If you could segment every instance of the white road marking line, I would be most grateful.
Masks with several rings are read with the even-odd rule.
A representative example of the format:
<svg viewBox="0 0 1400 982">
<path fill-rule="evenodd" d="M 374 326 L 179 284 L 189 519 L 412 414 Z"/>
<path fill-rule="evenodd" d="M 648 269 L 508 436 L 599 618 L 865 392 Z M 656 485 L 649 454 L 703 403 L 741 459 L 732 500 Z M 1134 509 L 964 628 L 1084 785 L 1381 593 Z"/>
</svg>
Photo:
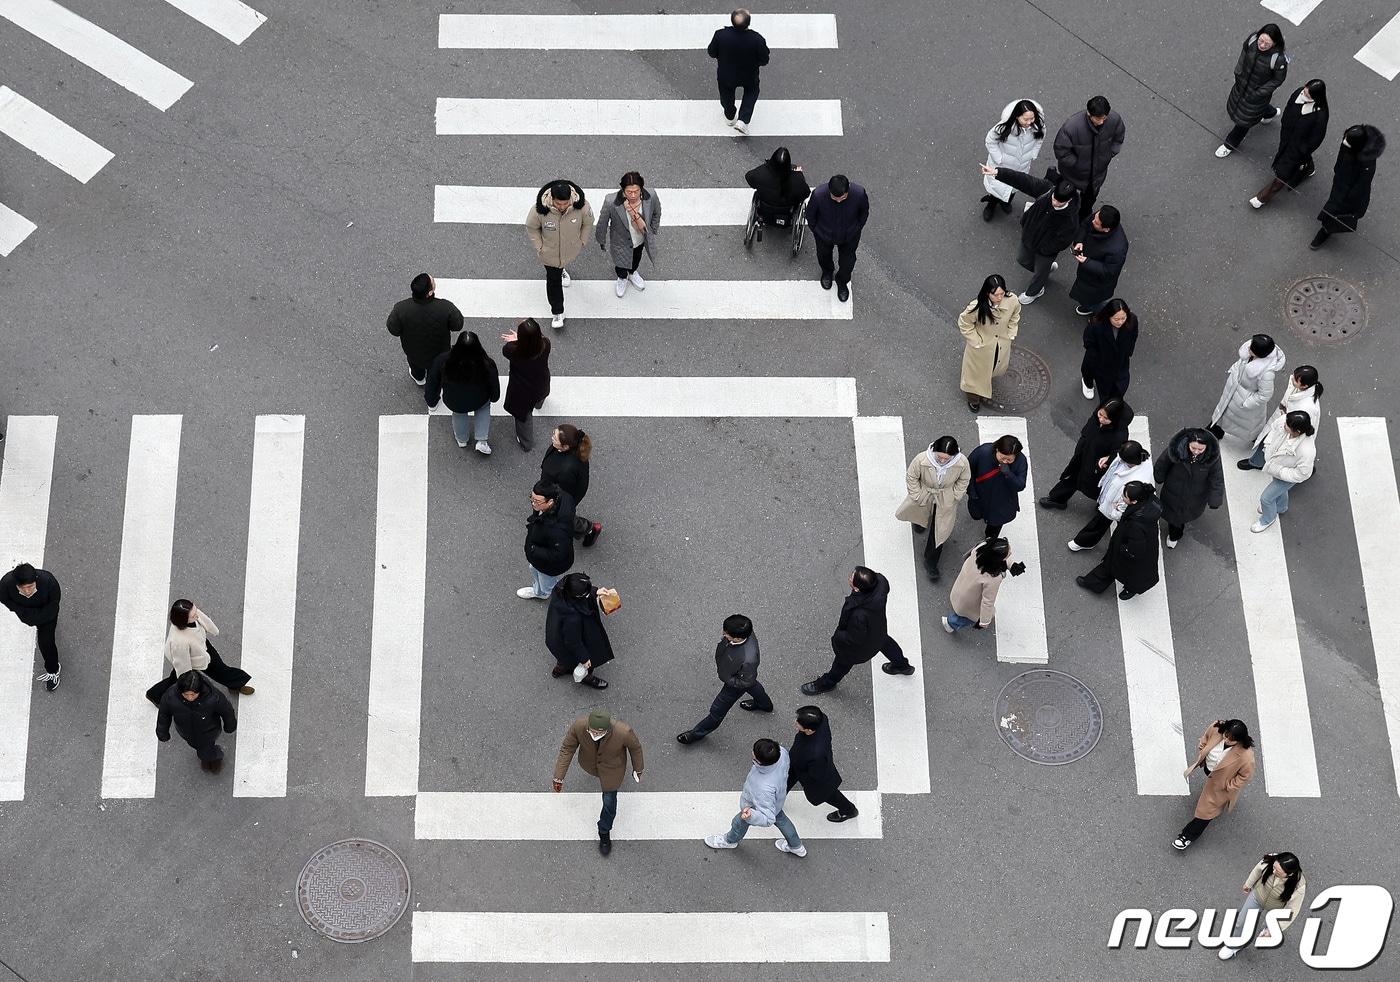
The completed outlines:
<svg viewBox="0 0 1400 982">
<path fill-rule="evenodd" d="M 114 154 L 71 126 L 7 87 L 0 85 L 0 131 L 82 183 L 86 183 L 113 158 Z"/>
<path fill-rule="evenodd" d="M 527 214 L 538 194 L 540 188 L 439 185 L 435 188 L 434 221 L 473 224 L 494 224 L 523 226 Z M 653 188 L 663 205 L 663 223 L 667 227 L 744 226 L 747 222 L 753 193 L 751 188 Z M 585 189 L 585 197 L 592 202 L 596 213 L 607 199 L 617 191 L 616 187 L 608 189 Z"/>
<path fill-rule="evenodd" d="M 136 415 L 132 421 L 106 723 L 102 781 L 102 798 L 154 798 L 158 744 L 154 734 L 156 713 L 143 694 L 164 672 L 165 639 L 170 599 L 171 571 L 182 420 L 180 415 Z M 178 735 L 172 730 L 172 742 L 187 750 Z"/>
<path fill-rule="evenodd" d="M 1323 0 L 1262 0 L 1261 5 L 1295 25 L 1301 25 L 1306 17 L 1321 4 Z"/>
<path fill-rule="evenodd" d="M 1400 74 L 1400 13 L 1398 13 L 1355 54 L 1354 58 L 1391 82 Z"/>
<path fill-rule="evenodd" d="M 37 229 L 36 225 L 28 219 L 3 204 L 0 204 L 0 257 L 6 257 Z"/>
<path fill-rule="evenodd" d="M 661 136 L 699 136 L 741 138 L 740 134 L 726 123 L 716 99 L 696 100 L 520 99 L 438 98 L 436 110 L 437 135 L 543 135 L 550 136 L 615 135 L 634 137 Z M 747 132 L 750 137 L 799 136 L 843 136 L 840 100 L 800 100 L 762 99 Z"/>
<path fill-rule="evenodd" d="M 380 416 L 374 584 L 366 757 L 366 796 L 412 795 L 418 791 L 421 729 L 421 699 L 426 579 L 428 415 Z"/>
<path fill-rule="evenodd" d="M 554 50 L 705 50 L 716 29 L 729 26 L 729 13 L 689 15 L 604 14 L 582 15 L 465 15 L 443 14 L 439 17 L 439 48 Z M 763 35 L 770 49 L 837 48 L 836 16 L 829 14 L 782 14 L 762 13 L 754 26 Z"/>
<path fill-rule="evenodd" d="M 301 507 L 305 416 L 296 415 L 259 415 L 255 421 L 244 598 L 241 667 L 250 674 L 257 694 L 239 701 L 233 796 L 237 797 L 281 797 L 286 796 Z"/>
<path fill-rule="evenodd" d="M 1048 644 L 1040 557 L 1031 447 L 1027 435 L 1026 419 L 1019 417 L 982 417 L 978 419 L 979 443 L 994 442 L 1003 435 L 1013 435 L 1021 441 L 1028 464 L 1026 487 L 1019 496 L 1020 509 L 1015 520 L 1004 528 L 1001 534 L 1011 544 L 1012 562 L 1025 562 L 1026 572 L 1019 577 L 1006 576 L 998 593 L 994 623 L 997 645 L 997 657 L 1000 662 L 1048 664 Z M 969 520 L 964 506 L 959 524 L 967 531 L 957 549 L 955 570 L 960 568 L 967 551 L 982 537 L 983 523 Z"/>
<path fill-rule="evenodd" d="M 541 964 L 620 963 L 628 964 L 826 962 L 888 962 L 890 958 L 888 915 L 884 912 L 823 912 L 772 911 L 672 913 L 471 912 L 413 911 L 412 956 L 414 962 L 532 963 Z M 771 850 L 775 855 L 763 859 L 794 861 Z"/>
<path fill-rule="evenodd" d="M 43 568 L 57 427 L 56 416 L 10 416 L 8 421 L 0 479 L 0 572 L 7 573 L 22 561 Z M 32 694 L 34 689 L 36 630 L 20 622 L 9 610 L 0 611 L 0 801 L 18 801 L 24 798 Z M 58 632 L 60 658 L 65 650 L 65 616 L 61 611 Z"/>
<path fill-rule="evenodd" d="M 630 288 L 621 300 L 614 295 L 615 281 L 610 274 L 608 280 L 575 280 L 565 294 L 566 319 L 656 319 L 851 320 L 857 291 L 847 303 L 838 302 L 835 291 L 822 290 L 817 280 L 649 280 L 643 293 Z M 550 316 L 542 271 L 538 279 L 437 279 L 436 296 L 452 300 L 467 318 L 514 318 L 535 316 L 544 324 Z"/>
<path fill-rule="evenodd" d="M 234 43 L 240 45 L 263 23 L 267 20 L 266 16 L 239 0 L 165 0 L 170 4 Z"/>
<path fill-rule="evenodd" d="M 0 15 L 54 47 L 144 99 L 163 112 L 180 99 L 193 83 L 116 36 L 50 0 L 0 0 Z"/>
</svg>

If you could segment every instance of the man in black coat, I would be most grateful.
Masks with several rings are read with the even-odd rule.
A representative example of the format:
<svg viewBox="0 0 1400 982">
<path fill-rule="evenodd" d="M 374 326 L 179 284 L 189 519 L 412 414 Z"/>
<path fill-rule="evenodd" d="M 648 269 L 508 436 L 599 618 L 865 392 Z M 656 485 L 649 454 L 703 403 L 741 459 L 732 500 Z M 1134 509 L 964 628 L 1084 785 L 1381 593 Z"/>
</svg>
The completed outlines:
<svg viewBox="0 0 1400 982">
<path fill-rule="evenodd" d="M 1124 585 L 1118 599 L 1126 600 L 1155 586 L 1159 578 L 1159 542 L 1158 521 L 1163 514 L 1152 485 L 1142 481 L 1132 481 L 1125 485 L 1123 495 L 1127 506 L 1110 538 L 1106 556 L 1086 575 L 1076 577 L 1076 584 L 1095 593 L 1101 593 L 1116 580 Z"/>
<path fill-rule="evenodd" d="M 571 674 L 580 664 L 587 670 L 580 683 L 599 690 L 607 689 L 608 683 L 594 675 L 595 670 L 615 658 L 603 621 L 597 592 L 586 573 L 572 573 L 560 579 L 552 593 L 546 619 L 546 646 L 557 662 L 550 671 L 553 678 L 559 678 Z"/>
<path fill-rule="evenodd" d="M 1033 273 L 1032 279 L 1018 298 L 1023 305 L 1030 304 L 1043 295 L 1051 272 L 1058 267 L 1056 256 L 1074 242 L 1080 221 L 1078 209 L 1079 191 L 1065 178 L 1056 183 L 1008 168 L 986 166 L 981 167 L 982 173 L 1025 193 L 1034 200 L 1022 213 L 1021 222 L 1022 232 L 1017 261 L 1024 268 Z"/>
<path fill-rule="evenodd" d="M 1121 116 L 1112 110 L 1108 100 L 1101 95 L 1088 100 L 1085 110 L 1068 118 L 1057 133 L 1053 144 L 1059 177 L 1070 181 L 1081 193 L 1079 212 L 1081 220 L 1088 216 L 1104 182 L 1110 162 L 1120 151 L 1125 138 L 1125 127 Z"/>
<path fill-rule="evenodd" d="M 231 702 L 198 671 L 190 671 L 181 675 L 177 683 L 166 690 L 160 700 L 156 729 L 157 738 L 161 743 L 170 741 L 170 725 L 173 720 L 180 735 L 196 751 L 203 769 L 218 774 L 222 768 L 224 754 L 217 742 L 220 732 L 235 733 L 236 719 Z"/>
<path fill-rule="evenodd" d="M 1119 278 L 1126 261 L 1129 243 L 1122 226 L 1120 213 L 1116 207 L 1105 205 L 1082 225 L 1071 253 L 1078 264 L 1076 278 L 1069 292 L 1070 298 L 1077 301 L 1076 314 L 1089 317 L 1115 296 Z"/>
<path fill-rule="evenodd" d="M 808 695 L 818 695 L 832 690 L 857 665 L 871 661 L 877 652 L 883 654 L 887 660 L 881 667 L 886 674 L 913 675 L 915 670 L 896 641 L 887 634 L 886 606 L 890 587 L 886 577 L 863 566 L 857 566 L 848 580 L 852 591 L 844 601 L 838 625 L 830 640 L 835 657 L 831 666 L 821 677 L 801 685 L 801 691 Z"/>
<path fill-rule="evenodd" d="M 61 589 L 55 577 L 47 570 L 37 569 L 28 563 L 21 563 L 0 578 L 0 601 L 16 615 L 23 624 L 36 628 L 37 643 L 44 662 L 45 671 L 37 675 L 35 680 L 44 682 L 47 692 L 53 692 L 59 685 L 61 668 L 56 643 L 56 625 L 60 609 Z"/>
<path fill-rule="evenodd" d="M 806 220 L 812 231 L 821 274 L 822 289 L 831 289 L 834 280 L 839 301 L 846 302 L 849 298 L 849 284 L 862 231 L 869 217 L 869 199 L 864 187 L 850 182 L 846 175 L 838 174 L 814 190 L 807 205 Z M 839 265 L 833 264 L 832 249 L 837 249 Z"/>
<path fill-rule="evenodd" d="M 570 496 L 553 483 L 541 481 L 535 484 L 531 492 L 532 513 L 527 519 L 527 533 L 524 550 L 533 575 L 533 585 L 517 589 L 517 595 L 523 599 L 548 600 L 556 584 L 572 565 L 574 560 L 573 535 L 574 504 Z"/>
<path fill-rule="evenodd" d="M 797 709 L 796 720 L 797 733 L 789 752 L 788 792 L 800 782 L 806 799 L 813 805 L 828 804 L 835 806 L 837 810 L 827 815 L 827 821 L 841 823 L 856 817 L 859 813 L 854 803 L 838 790 L 843 780 L 835 765 L 832 747 L 832 737 L 828 720 L 820 708 L 815 706 L 804 706 Z"/>
<path fill-rule="evenodd" d="M 428 273 L 419 273 L 411 282 L 411 297 L 395 304 L 385 323 L 390 334 L 399 338 L 409 365 L 410 376 L 417 385 L 424 386 L 428 369 L 437 356 L 450 350 L 453 333 L 463 330 L 463 316 L 452 301 L 435 297 L 435 281 Z"/>
<path fill-rule="evenodd" d="M 1107 402 L 1093 412 L 1083 427 L 1076 443 L 1072 457 L 1063 470 L 1058 481 L 1046 495 L 1037 501 L 1041 507 L 1063 511 L 1076 490 L 1097 503 L 1099 492 L 1099 481 L 1123 443 L 1129 439 L 1129 427 L 1134 415 L 1133 409 L 1119 398 Z"/>
<path fill-rule="evenodd" d="M 773 712 L 773 702 L 757 678 L 760 656 L 758 644 L 751 620 L 746 615 L 730 615 L 724 622 L 721 637 L 715 651 L 715 667 L 722 685 L 721 691 L 714 699 L 706 717 L 690 729 L 677 736 L 677 741 L 686 745 L 699 741 L 719 727 L 729 710 L 745 693 L 751 697 L 739 704 L 742 709 L 753 712 Z"/>
<path fill-rule="evenodd" d="M 759 93 L 759 69 L 769 63 L 770 52 L 763 36 L 750 29 L 751 13 L 746 9 L 738 8 L 731 15 L 731 26 L 716 31 L 707 48 L 709 56 L 717 60 L 717 79 L 721 104 L 726 120 L 739 132 L 746 135 Z M 744 92 L 736 117 L 735 94 L 737 88 L 743 88 Z"/>
</svg>

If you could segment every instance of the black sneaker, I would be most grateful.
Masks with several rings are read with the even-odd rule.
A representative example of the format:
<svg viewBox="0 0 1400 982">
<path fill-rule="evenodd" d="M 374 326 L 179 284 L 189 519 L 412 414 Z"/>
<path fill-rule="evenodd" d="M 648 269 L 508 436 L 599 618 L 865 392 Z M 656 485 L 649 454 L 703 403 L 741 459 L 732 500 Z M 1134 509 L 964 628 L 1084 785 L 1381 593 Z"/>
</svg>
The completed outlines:
<svg viewBox="0 0 1400 982">
<path fill-rule="evenodd" d="M 827 815 L 827 821 L 834 823 L 841 823 L 857 817 L 859 813 L 858 809 L 854 809 L 848 813 L 843 813 L 838 810 L 832 812 Z"/>
<path fill-rule="evenodd" d="M 585 548 L 590 547 L 595 543 L 603 528 L 600 522 L 593 522 L 588 530 L 582 538 L 582 544 Z"/>
<path fill-rule="evenodd" d="M 897 666 L 890 662 L 886 662 L 881 665 L 881 670 L 890 675 L 898 675 L 909 676 L 915 674 L 915 669 L 912 664 L 908 664 L 901 666 Z"/>
<path fill-rule="evenodd" d="M 821 684 L 817 679 L 800 685 L 800 689 L 805 695 L 813 696 L 823 694 L 833 690 L 835 686 Z"/>
<path fill-rule="evenodd" d="M 610 855 L 612 846 L 609 832 L 601 832 L 600 830 L 598 847 L 600 854 L 605 857 Z"/>
<path fill-rule="evenodd" d="M 60 683 L 61 664 L 57 672 L 51 673 L 41 673 L 35 676 L 35 680 L 44 682 L 47 692 L 54 692 Z"/>
</svg>

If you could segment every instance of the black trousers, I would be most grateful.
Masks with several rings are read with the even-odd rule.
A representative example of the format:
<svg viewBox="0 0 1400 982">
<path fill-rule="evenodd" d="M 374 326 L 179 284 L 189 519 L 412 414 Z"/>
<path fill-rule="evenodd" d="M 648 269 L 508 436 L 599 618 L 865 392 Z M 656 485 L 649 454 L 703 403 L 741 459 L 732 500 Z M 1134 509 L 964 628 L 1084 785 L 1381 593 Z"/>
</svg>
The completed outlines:
<svg viewBox="0 0 1400 982">
<path fill-rule="evenodd" d="M 1193 817 L 1181 830 L 1181 836 L 1189 841 L 1194 841 L 1201 835 L 1212 820 Z"/>
<path fill-rule="evenodd" d="M 935 537 L 934 530 L 931 525 L 928 530 L 923 556 L 926 569 L 933 570 L 938 569 L 943 548 L 943 544 L 935 544 Z"/>
<path fill-rule="evenodd" d="M 818 236 L 814 231 L 813 236 L 818 262 L 824 275 L 832 276 L 836 284 L 849 284 L 855 263 L 859 239 L 849 242 L 836 243 Z M 836 253 L 836 262 L 833 264 L 833 249 Z"/>
<path fill-rule="evenodd" d="M 1095 203 L 1102 185 L 1102 179 L 1099 184 L 1086 188 L 1080 188 L 1080 202 L 1079 213 L 1081 220 L 1089 217 L 1093 212 Z"/>
<path fill-rule="evenodd" d="M 547 298 L 553 315 L 557 316 L 564 313 L 564 300 L 562 275 L 564 271 L 562 267 L 545 266 Z"/>
<path fill-rule="evenodd" d="M 718 84 L 721 105 L 726 119 L 733 120 L 736 116 L 735 99 L 736 89 L 743 88 L 742 100 L 737 111 L 737 118 L 746 124 L 751 121 L 753 112 L 759 95 L 759 81 L 755 79 L 750 83 L 739 85 L 727 85 L 723 83 Z"/>
<path fill-rule="evenodd" d="M 1112 521 L 1096 509 L 1093 516 L 1074 538 L 1076 544 L 1085 547 L 1091 547 L 1097 544 L 1112 526 Z"/>
<path fill-rule="evenodd" d="M 1096 593 L 1101 593 L 1112 586 L 1114 582 L 1107 559 L 1098 564 L 1085 575 L 1086 587 Z"/>
<path fill-rule="evenodd" d="M 832 789 L 819 803 L 834 806 L 840 814 L 848 816 L 858 811 L 856 805 L 837 789 Z"/>
<path fill-rule="evenodd" d="M 833 688 L 856 666 L 835 658 L 830 668 L 820 677 L 816 680 L 818 687 Z M 910 664 L 898 643 L 892 638 L 887 636 L 878 650 L 890 663 L 900 667 L 906 667 Z"/>
<path fill-rule="evenodd" d="M 1046 496 L 1051 499 L 1062 504 L 1067 504 L 1072 498 L 1077 488 L 1077 481 L 1072 477 L 1062 477 L 1051 489 Z"/>
<path fill-rule="evenodd" d="M 1175 525 L 1168 523 L 1168 538 L 1172 541 L 1178 541 L 1184 536 L 1185 524 L 1179 525 Z"/>
<path fill-rule="evenodd" d="M 1224 143 L 1232 150 L 1237 149 L 1254 124 L 1235 124 L 1225 138 Z M 1261 118 L 1261 122 L 1265 120 L 1271 120 L 1281 112 L 1276 107 L 1270 106 L 1269 111 Z"/>
<path fill-rule="evenodd" d="M 38 647 L 44 663 L 46 673 L 54 674 L 59 671 L 60 665 L 56 642 L 56 619 L 37 626 L 36 630 Z"/>
<path fill-rule="evenodd" d="M 732 707 L 746 694 L 754 699 L 758 711 L 772 711 L 773 703 L 760 682 L 756 681 L 746 689 L 725 684 L 713 701 L 706 717 L 692 727 L 690 732 L 697 737 L 703 737 L 718 728 Z"/>
<path fill-rule="evenodd" d="M 991 538 L 999 536 L 1004 526 L 1004 522 L 995 524 L 987 522 L 984 528 L 984 538 Z"/>
<path fill-rule="evenodd" d="M 630 269 L 619 267 L 614 267 L 617 278 L 620 279 L 626 278 L 630 272 L 634 272 L 638 269 L 645 246 L 644 244 L 634 247 Z"/>
<path fill-rule="evenodd" d="M 206 649 L 210 657 L 210 665 L 201 671 L 211 679 L 233 691 L 239 690 L 251 680 L 251 676 L 240 668 L 228 666 L 211 643 L 206 640 Z M 147 698 L 158 703 L 162 695 L 177 682 L 177 674 L 173 668 L 171 673 L 149 688 L 146 693 Z"/>
</svg>

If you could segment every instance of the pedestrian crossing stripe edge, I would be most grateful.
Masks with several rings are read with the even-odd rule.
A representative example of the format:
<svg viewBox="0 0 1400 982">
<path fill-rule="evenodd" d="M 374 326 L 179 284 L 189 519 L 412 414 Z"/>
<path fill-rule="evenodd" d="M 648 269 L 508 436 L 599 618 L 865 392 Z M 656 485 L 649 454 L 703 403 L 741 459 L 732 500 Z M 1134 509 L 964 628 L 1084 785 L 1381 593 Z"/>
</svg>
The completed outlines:
<svg viewBox="0 0 1400 982">
<path fill-rule="evenodd" d="M 439 223 L 522 225 L 539 192 L 539 188 L 454 185 L 436 185 L 434 196 L 434 222 Z M 650 188 L 662 204 L 664 222 L 667 228 L 683 227 L 744 226 L 747 222 L 754 192 L 750 187 L 736 188 Z M 593 203 L 596 210 L 619 189 L 585 189 L 585 198 Z"/>
<path fill-rule="evenodd" d="M 745 135 L 727 124 L 717 100 L 531 99 L 461 98 L 439 97 L 435 108 L 437 135 L 564 136 L 703 136 L 735 139 L 786 136 L 844 136 L 840 100 L 761 100 Z"/>
<path fill-rule="evenodd" d="M 439 14 L 439 49 L 612 50 L 704 50 L 716 29 L 728 26 L 730 13 L 702 14 L 634 14 L 543 15 Z M 763 13 L 754 27 L 762 34 L 770 49 L 825 49 L 838 47 L 835 14 L 785 14 Z"/>
<path fill-rule="evenodd" d="M 575 280 L 564 290 L 566 319 L 667 320 L 851 320 L 860 288 L 852 285 L 850 301 L 842 303 L 834 290 L 823 290 L 816 278 L 804 280 L 650 280 L 644 292 L 628 288 L 623 299 L 615 296 L 615 279 L 610 275 L 607 280 Z M 436 278 L 436 296 L 453 301 L 465 318 L 513 319 L 532 315 L 543 321 L 551 316 L 543 276 L 536 279 L 474 279 Z"/>
</svg>

